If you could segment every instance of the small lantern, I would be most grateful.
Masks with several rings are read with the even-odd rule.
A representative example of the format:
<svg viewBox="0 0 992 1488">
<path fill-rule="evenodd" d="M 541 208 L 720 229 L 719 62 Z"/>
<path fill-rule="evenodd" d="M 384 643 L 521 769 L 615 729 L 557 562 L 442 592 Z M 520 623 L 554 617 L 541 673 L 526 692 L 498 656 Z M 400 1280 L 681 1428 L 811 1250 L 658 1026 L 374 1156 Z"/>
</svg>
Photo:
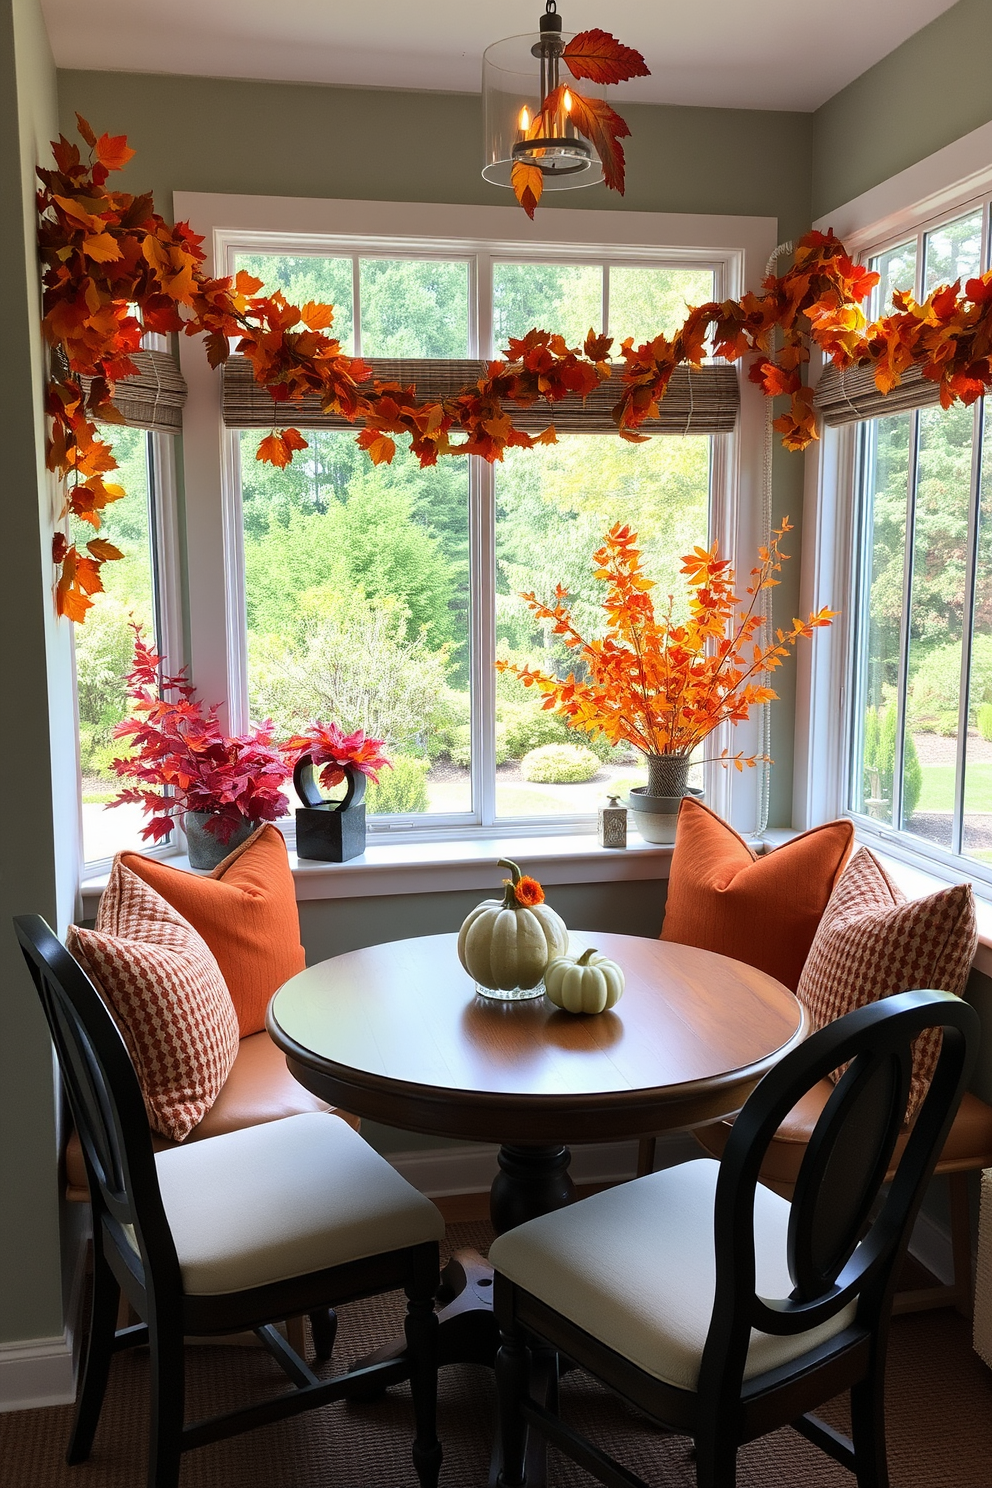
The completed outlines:
<svg viewBox="0 0 992 1488">
<path fill-rule="evenodd" d="M 598 815 L 598 840 L 601 847 L 608 848 L 627 848 L 627 809 L 619 803 L 619 796 L 610 794 L 608 798 L 609 805 L 599 807 Z"/>
<path fill-rule="evenodd" d="M 540 31 L 500 40 L 486 49 L 483 60 L 484 178 L 496 185 L 510 187 L 513 164 L 518 161 L 537 166 L 542 172 L 544 190 L 562 190 L 597 184 L 603 180 L 602 164 L 592 144 L 578 133 L 570 117 L 570 94 L 566 88 L 562 107 L 551 124 L 537 137 L 528 137 L 546 97 L 560 84 L 560 56 L 574 33 L 564 33 L 555 0 L 547 0 L 546 13 L 540 17 Z M 582 91 L 586 97 L 605 97 L 605 89 L 583 80 Z"/>
</svg>

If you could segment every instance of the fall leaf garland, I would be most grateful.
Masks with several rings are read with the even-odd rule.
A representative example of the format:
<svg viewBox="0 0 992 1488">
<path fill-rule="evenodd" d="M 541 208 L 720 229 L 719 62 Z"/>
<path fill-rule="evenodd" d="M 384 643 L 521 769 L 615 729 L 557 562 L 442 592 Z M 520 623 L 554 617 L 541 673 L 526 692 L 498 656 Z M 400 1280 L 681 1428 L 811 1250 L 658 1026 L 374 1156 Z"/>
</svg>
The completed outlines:
<svg viewBox="0 0 992 1488">
<path fill-rule="evenodd" d="M 262 282 L 242 271 L 232 279 L 206 276 L 200 238 L 183 222 L 170 227 L 153 209 L 152 198 L 108 190 L 107 180 L 133 156 L 124 136 L 99 135 L 77 115 L 88 159 L 63 136 L 53 145 L 54 169 L 39 169 L 40 250 L 44 271 L 44 334 L 54 353 L 45 402 L 50 425 L 46 462 L 65 484 L 64 514 L 99 532 L 103 510 L 126 493 L 110 476 L 117 467 L 111 448 L 98 434 L 97 422 L 123 422 L 114 402 L 115 384 L 137 370 L 131 358 L 146 331 L 203 336 L 210 365 L 221 366 L 234 349 L 248 358 L 277 411 L 313 394 L 325 409 L 361 425 L 357 441 L 375 463 L 389 463 L 402 436 L 423 467 L 444 455 L 473 454 L 493 463 L 509 448 L 556 442 L 554 423 L 536 437 L 513 426 L 513 409 L 545 401 L 552 420 L 554 405 L 570 394 L 582 397 L 611 376 L 611 338 L 590 333 L 581 349 L 539 328 L 509 342 L 503 359 L 491 361 L 479 381 L 433 403 L 418 400 L 415 387 L 379 381 L 331 335 L 333 307 L 312 302 L 297 308 L 278 291 L 261 297 Z M 691 309 L 675 336 L 619 346 L 624 365 L 614 417 L 621 438 L 639 442 L 679 365 L 699 366 L 708 354 L 750 361 L 749 376 L 767 396 L 787 396 L 789 409 L 774 422 L 786 448 L 801 451 L 817 436 L 812 394 L 801 373 L 813 343 L 840 368 L 871 365 L 880 391 L 888 392 L 912 365 L 939 385 L 942 405 L 973 402 L 992 385 L 992 273 L 936 289 L 921 305 L 906 292 L 895 295 L 893 312 L 869 325 L 861 308 L 879 276 L 855 263 L 832 233 L 811 232 L 799 241 L 792 266 L 782 276 L 768 275 L 760 292 Z M 58 531 L 53 542 L 58 613 L 80 622 L 102 588 L 101 565 L 123 555 L 96 534 L 81 547 Z M 256 458 L 282 468 L 308 443 L 297 429 L 285 426 L 262 439 Z M 571 69 L 598 66 L 595 45 L 589 57 L 572 56 Z"/>
</svg>

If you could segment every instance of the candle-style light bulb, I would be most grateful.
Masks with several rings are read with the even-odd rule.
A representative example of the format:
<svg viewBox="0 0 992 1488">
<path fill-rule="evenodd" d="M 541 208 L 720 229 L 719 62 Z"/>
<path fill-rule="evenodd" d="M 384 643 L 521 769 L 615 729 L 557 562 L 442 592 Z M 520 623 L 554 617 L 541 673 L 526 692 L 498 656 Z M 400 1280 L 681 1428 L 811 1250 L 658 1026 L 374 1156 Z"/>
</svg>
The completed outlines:
<svg viewBox="0 0 992 1488">
<path fill-rule="evenodd" d="M 525 104 L 521 110 L 519 116 L 519 127 L 522 133 L 526 134 L 531 122 L 529 111 Z"/>
<path fill-rule="evenodd" d="M 564 93 L 563 100 L 564 108 L 566 113 L 570 115 L 572 108 L 572 97 L 569 90 L 566 88 Z"/>
</svg>

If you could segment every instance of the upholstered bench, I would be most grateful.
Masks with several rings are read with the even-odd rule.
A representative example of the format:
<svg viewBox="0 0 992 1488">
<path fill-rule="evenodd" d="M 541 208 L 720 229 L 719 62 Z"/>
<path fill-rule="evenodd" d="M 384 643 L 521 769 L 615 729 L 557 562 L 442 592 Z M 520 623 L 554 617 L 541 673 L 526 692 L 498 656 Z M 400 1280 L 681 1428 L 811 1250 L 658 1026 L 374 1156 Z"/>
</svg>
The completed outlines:
<svg viewBox="0 0 992 1488">
<path fill-rule="evenodd" d="M 341 1110 L 330 1107 L 307 1091 L 289 1073 L 284 1055 L 263 1030 L 241 1039 L 235 1061 L 215 1103 L 185 1140 L 189 1142 L 300 1114 L 331 1111 L 357 1130 L 360 1119 Z M 67 1199 L 88 1202 L 89 1194 L 81 1145 L 77 1133 L 73 1131 L 65 1151 L 66 1189 Z M 155 1151 L 180 1145 L 157 1133 L 152 1133 Z"/>
<path fill-rule="evenodd" d="M 929 1307 L 953 1305 L 967 1312 L 971 1305 L 971 1233 L 967 1173 L 992 1166 L 992 1108 L 970 1092 L 965 1094 L 934 1172 L 948 1177 L 954 1276 L 951 1285 L 899 1293 L 894 1311 L 911 1311 Z M 815 1123 L 836 1087 L 829 1079 L 823 1079 L 804 1096 L 783 1123 L 768 1147 L 760 1175 L 762 1183 L 790 1200 Z M 696 1131 L 694 1135 L 707 1153 L 721 1158 L 733 1124 L 726 1120 Z M 899 1137 L 894 1156 L 895 1164 L 905 1147 L 907 1135 Z"/>
</svg>

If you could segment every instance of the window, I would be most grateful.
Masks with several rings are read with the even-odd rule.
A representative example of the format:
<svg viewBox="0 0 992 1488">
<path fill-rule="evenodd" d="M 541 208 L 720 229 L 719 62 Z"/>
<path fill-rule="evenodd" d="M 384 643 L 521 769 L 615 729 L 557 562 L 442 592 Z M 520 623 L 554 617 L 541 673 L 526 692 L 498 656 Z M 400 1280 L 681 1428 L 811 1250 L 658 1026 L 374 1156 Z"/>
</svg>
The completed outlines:
<svg viewBox="0 0 992 1488">
<path fill-rule="evenodd" d="M 943 410 L 931 403 L 925 406 L 863 421 L 857 426 L 855 493 L 855 613 L 848 805 L 868 829 L 897 835 L 909 845 L 939 857 L 965 858 L 992 881 L 992 454 L 985 402 Z M 880 314 L 900 287 L 923 299 L 938 286 L 978 275 L 989 265 L 987 204 L 966 210 L 870 257 L 870 265 L 882 274 L 871 313 Z"/>
<path fill-rule="evenodd" d="M 105 425 L 99 433 L 112 448 L 127 498 L 105 509 L 101 534 L 124 551 L 124 559 L 105 564 L 101 575 L 106 589 L 74 634 L 79 730 L 83 851 L 84 863 L 91 865 L 108 860 L 119 850 L 144 847 L 139 834 L 145 819 L 139 807 L 107 805 L 123 784 L 114 774 L 110 762 L 125 750 L 113 738 L 114 727 L 126 716 L 125 677 L 130 668 L 133 649 L 132 623 L 141 624 L 145 634 L 163 648 L 168 627 L 164 611 L 168 603 L 162 592 L 160 554 L 163 544 L 162 524 L 169 521 L 169 506 L 161 497 L 171 475 L 171 439 L 136 428 Z"/>
<path fill-rule="evenodd" d="M 634 446 L 608 434 L 561 434 L 557 445 L 513 452 L 493 469 L 474 458 L 445 458 L 425 471 L 401 447 L 392 464 L 374 467 L 356 446 L 354 431 L 307 430 L 308 446 L 284 472 L 257 463 L 258 429 L 230 433 L 243 548 L 244 716 L 272 718 L 286 732 L 315 715 L 384 737 L 395 766 L 367 796 L 367 809 L 383 830 L 419 823 L 444 831 L 589 822 L 609 788 L 622 789 L 643 779 L 639 756 L 573 735 L 513 678 L 494 674 L 497 654 L 557 668 L 575 661 L 531 616 L 518 594 L 529 589 L 550 597 L 557 580 L 565 581 L 591 636 L 605 628 L 590 558 L 607 527 L 622 521 L 638 528 L 662 596 L 675 585 L 679 555 L 710 534 L 715 436 L 694 434 Z M 592 254 L 585 260 L 548 249 L 538 256 L 405 251 L 274 249 L 270 238 L 263 251 L 235 248 L 228 263 L 284 290 L 295 304 L 311 298 L 335 303 L 335 332 L 349 351 L 370 357 L 463 359 L 493 354 L 533 326 L 554 329 L 580 345 L 590 327 L 639 340 L 682 323 L 686 308 L 721 291 L 712 262 L 617 262 Z M 542 745 L 588 745 L 593 755 L 552 767 L 540 781 L 525 756 Z"/>
</svg>

